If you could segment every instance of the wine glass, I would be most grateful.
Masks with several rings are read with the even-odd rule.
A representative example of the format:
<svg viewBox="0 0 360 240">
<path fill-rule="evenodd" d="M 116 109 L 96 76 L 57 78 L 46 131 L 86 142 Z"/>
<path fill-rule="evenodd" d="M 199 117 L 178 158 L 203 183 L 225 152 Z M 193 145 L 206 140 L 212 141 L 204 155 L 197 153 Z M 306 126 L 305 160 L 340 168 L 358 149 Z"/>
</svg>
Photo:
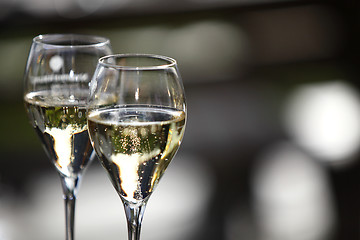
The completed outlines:
<svg viewBox="0 0 360 240">
<path fill-rule="evenodd" d="M 162 56 L 145 54 L 118 54 L 100 58 L 98 65 L 90 85 L 90 95 L 88 103 L 88 128 L 90 139 L 102 165 L 105 169 L 124 206 L 127 220 L 129 240 L 139 240 L 142 218 L 148 200 L 178 149 L 182 140 L 185 128 L 186 118 L 186 105 L 183 85 L 175 60 L 171 58 Z"/>
<path fill-rule="evenodd" d="M 37 36 L 33 40 L 28 58 L 25 74 L 24 96 L 25 106 L 31 123 L 39 137 L 48 156 L 60 175 L 65 203 L 66 239 L 72 240 L 74 236 L 74 222 L 75 202 L 82 173 L 95 155 L 91 146 L 87 130 L 86 109 L 86 103 L 89 90 L 89 82 L 95 70 L 99 58 L 112 53 L 110 41 L 105 37 L 71 34 L 47 34 Z"/>
</svg>

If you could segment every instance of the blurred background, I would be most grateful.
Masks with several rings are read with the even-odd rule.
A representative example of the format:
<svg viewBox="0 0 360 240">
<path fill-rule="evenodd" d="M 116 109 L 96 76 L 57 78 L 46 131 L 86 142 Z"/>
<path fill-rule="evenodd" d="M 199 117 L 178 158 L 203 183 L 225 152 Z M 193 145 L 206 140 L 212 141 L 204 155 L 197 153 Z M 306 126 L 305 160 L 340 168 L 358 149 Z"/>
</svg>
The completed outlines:
<svg viewBox="0 0 360 240">
<path fill-rule="evenodd" d="M 32 38 L 43 33 L 79 33 L 101 35 L 110 38 L 115 53 L 137 52 L 167 55 L 177 59 L 181 70 L 188 101 L 188 124 L 182 146 L 148 204 L 143 221 L 142 240 L 237 240 L 345 240 L 360 239 L 360 88 L 359 81 L 360 3 L 355 1 L 252 0 L 0 0 L 0 127 L 2 136 L 0 140 L 0 240 L 64 240 L 64 209 L 59 178 L 51 165 L 26 117 L 22 97 L 23 74 Z M 98 162 L 93 162 L 84 176 L 78 197 L 76 213 L 76 239 L 127 239 L 124 212 L 119 198 Z"/>
</svg>

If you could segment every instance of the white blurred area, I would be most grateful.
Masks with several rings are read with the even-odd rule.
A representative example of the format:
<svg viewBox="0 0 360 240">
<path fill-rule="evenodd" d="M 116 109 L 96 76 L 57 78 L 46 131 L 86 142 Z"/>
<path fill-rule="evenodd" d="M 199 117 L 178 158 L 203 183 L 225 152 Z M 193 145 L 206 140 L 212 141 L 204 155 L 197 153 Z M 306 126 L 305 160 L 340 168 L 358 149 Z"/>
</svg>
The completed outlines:
<svg viewBox="0 0 360 240">
<path fill-rule="evenodd" d="M 204 222 L 209 202 L 213 193 L 212 189 L 214 182 L 213 176 L 202 160 L 195 156 L 178 154 L 173 160 L 155 192 L 149 200 L 144 216 L 141 236 L 142 240 L 165 240 L 169 239 L 178 240 L 186 239 L 193 234 Z M 54 174 L 48 174 L 36 177 L 28 185 L 28 190 L 31 198 L 23 202 L 20 209 L 8 207 L 15 203 L 8 202 L 5 206 L 0 200 L 0 240 L 7 240 L 37 240 L 42 239 L 63 240 L 65 236 L 64 206 L 60 184 L 60 179 Z M 84 176 L 78 196 L 76 210 L 75 235 L 76 239 L 127 239 L 127 228 L 124 210 L 120 199 L 101 166 L 91 166 Z"/>
<path fill-rule="evenodd" d="M 288 142 L 278 143 L 268 149 L 260 158 L 253 176 L 254 202 L 255 212 L 259 230 L 258 240 L 319 240 L 328 239 L 335 228 L 336 218 L 333 207 L 332 192 L 327 176 L 322 166 L 292 144 Z"/>
<path fill-rule="evenodd" d="M 338 208 L 337 204 L 338 196 L 334 197 L 332 181 L 330 178 L 328 166 L 333 167 L 351 167 L 351 163 L 357 160 L 360 143 L 360 97 L 355 87 L 343 80 L 331 80 L 319 82 L 299 84 L 286 100 L 283 114 L 285 130 L 290 137 L 286 142 L 277 142 L 263 151 L 257 160 L 252 177 L 253 201 L 256 222 L 259 232 L 255 239 L 266 240 L 317 240 L 330 239 L 337 230 L 338 222 Z"/>
<path fill-rule="evenodd" d="M 360 144 L 360 98 L 354 87 L 344 81 L 336 81 L 309 84 L 299 87 L 291 96 L 287 104 L 285 112 L 285 123 L 289 133 L 295 142 L 300 145 L 303 149 L 316 158 L 332 164 L 344 164 L 352 161 L 358 152 Z"/>
</svg>

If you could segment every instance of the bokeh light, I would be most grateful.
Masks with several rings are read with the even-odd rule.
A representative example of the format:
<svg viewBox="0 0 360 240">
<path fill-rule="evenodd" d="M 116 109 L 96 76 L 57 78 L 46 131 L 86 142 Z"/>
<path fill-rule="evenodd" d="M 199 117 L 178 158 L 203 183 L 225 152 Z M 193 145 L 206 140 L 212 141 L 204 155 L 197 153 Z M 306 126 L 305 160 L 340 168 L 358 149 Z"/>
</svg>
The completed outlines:
<svg viewBox="0 0 360 240">
<path fill-rule="evenodd" d="M 341 163 L 352 158 L 357 152 L 360 145 L 360 102 L 358 94 L 353 87 L 343 81 L 331 81 L 328 82 L 309 84 L 299 87 L 290 98 L 285 111 L 285 120 L 288 131 L 293 138 L 297 143 L 316 157 L 323 160 L 333 163 Z"/>
<path fill-rule="evenodd" d="M 318 240 L 327 239 L 331 234 L 336 220 L 333 205 L 332 194 L 328 179 L 321 165 L 290 143 L 285 142 L 283 143 L 278 143 L 273 146 L 261 156 L 253 176 L 254 202 L 255 210 L 260 231 L 260 240 Z"/>
</svg>

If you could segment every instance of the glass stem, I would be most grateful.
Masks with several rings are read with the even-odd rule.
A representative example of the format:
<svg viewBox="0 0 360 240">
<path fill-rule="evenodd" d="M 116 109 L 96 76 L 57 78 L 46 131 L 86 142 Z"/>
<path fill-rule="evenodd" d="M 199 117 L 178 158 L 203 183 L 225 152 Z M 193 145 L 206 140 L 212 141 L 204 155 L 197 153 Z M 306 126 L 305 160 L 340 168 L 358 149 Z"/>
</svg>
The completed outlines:
<svg viewBox="0 0 360 240">
<path fill-rule="evenodd" d="M 74 239 L 74 235 L 75 205 L 77 189 L 78 189 L 79 177 L 74 178 L 64 177 L 66 176 L 61 176 L 61 180 L 63 192 L 63 196 L 65 201 L 65 213 L 66 233 L 65 231 L 66 236 L 66 240 L 72 240 Z"/>
<path fill-rule="evenodd" d="M 146 202 L 148 201 L 142 201 L 136 204 L 127 202 L 128 201 L 123 201 L 124 206 L 127 220 L 128 228 L 128 240 L 139 240 L 140 238 L 141 223 L 142 223 L 143 216 L 146 206 Z"/>
</svg>

